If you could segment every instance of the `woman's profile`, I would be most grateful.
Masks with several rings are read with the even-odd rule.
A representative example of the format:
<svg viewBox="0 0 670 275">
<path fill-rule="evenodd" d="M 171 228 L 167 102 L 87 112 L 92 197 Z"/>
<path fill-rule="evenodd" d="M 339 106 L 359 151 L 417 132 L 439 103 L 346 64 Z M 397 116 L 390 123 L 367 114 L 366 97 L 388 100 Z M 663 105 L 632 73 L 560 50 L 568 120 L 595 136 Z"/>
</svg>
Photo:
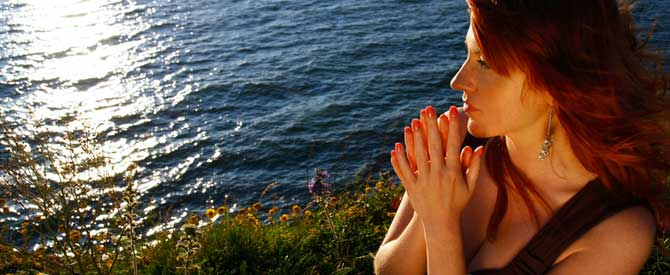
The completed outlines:
<svg viewBox="0 0 670 275">
<path fill-rule="evenodd" d="M 635 31 L 629 2 L 613 0 L 546 0 L 467 0 L 470 23 L 465 39 L 467 58 L 451 82 L 452 89 L 463 92 L 463 108 L 452 107 L 442 115 L 429 105 L 404 130 L 404 144 L 397 143 L 391 154 L 392 167 L 407 191 L 375 258 L 375 272 L 382 274 L 597 274 L 637 274 L 649 257 L 655 237 L 666 230 L 670 219 L 664 194 L 670 166 L 669 109 L 669 79 L 654 55 L 649 54 Z"/>
</svg>

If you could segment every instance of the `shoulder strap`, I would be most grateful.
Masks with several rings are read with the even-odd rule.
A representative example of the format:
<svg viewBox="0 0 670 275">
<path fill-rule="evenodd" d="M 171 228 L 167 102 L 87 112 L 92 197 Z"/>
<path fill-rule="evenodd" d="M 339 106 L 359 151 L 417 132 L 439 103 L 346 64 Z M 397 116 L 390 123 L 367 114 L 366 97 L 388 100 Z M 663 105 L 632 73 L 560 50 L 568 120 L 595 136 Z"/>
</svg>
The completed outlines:
<svg viewBox="0 0 670 275">
<path fill-rule="evenodd" d="M 571 244 L 592 228 L 608 217 L 624 209 L 640 204 L 640 202 L 616 195 L 605 187 L 597 178 L 596 180 L 590 182 L 563 206 L 555 214 L 506 268 L 513 274 L 544 274 L 550 269 L 559 255 Z"/>
</svg>

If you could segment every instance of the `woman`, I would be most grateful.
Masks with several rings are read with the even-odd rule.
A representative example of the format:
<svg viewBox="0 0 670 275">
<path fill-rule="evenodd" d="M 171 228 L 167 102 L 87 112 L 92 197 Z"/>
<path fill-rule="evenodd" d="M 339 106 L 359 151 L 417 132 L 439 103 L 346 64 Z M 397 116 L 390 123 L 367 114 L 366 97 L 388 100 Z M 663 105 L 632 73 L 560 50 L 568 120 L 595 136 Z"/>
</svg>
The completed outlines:
<svg viewBox="0 0 670 275">
<path fill-rule="evenodd" d="M 661 196 L 669 168 L 668 109 L 668 79 L 661 69 L 647 69 L 655 61 L 644 50 L 632 28 L 630 4 L 609 0 L 547 0 L 468 0 L 471 22 L 465 40 L 468 50 L 467 58 L 451 84 L 453 89 L 463 91 L 464 109 L 453 108 L 438 117 L 430 105 L 405 130 L 405 147 L 398 143 L 391 153 L 391 164 L 406 190 L 401 205 L 375 258 L 375 272 L 387 274 L 589 274 L 637 274 L 650 255 L 655 235 L 664 231 L 668 222 L 667 203 Z"/>
</svg>

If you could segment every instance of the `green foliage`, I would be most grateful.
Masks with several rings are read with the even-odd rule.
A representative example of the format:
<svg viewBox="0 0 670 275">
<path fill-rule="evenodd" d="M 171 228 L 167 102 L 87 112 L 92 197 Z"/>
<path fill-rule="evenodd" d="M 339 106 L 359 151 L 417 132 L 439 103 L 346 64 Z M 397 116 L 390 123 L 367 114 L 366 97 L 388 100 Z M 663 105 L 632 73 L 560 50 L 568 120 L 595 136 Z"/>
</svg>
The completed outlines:
<svg viewBox="0 0 670 275">
<path fill-rule="evenodd" d="M 3 154 L 0 172 L 8 176 L 0 179 L 0 215 L 14 216 L 7 205 L 37 205 L 37 210 L 25 207 L 32 218 L 22 223 L 21 229 L 10 229 L 6 223 L 0 223 L 0 273 L 33 274 L 40 272 L 52 274 L 325 274 L 372 274 L 374 255 L 385 234 L 398 207 L 404 191 L 386 171 L 377 177 L 357 178 L 340 192 L 333 193 L 329 190 L 328 172 L 317 169 L 308 189 L 313 199 L 303 205 L 294 205 L 286 209 L 278 209 L 274 200 L 269 207 L 258 202 L 232 212 L 226 205 L 200 213 L 191 213 L 186 222 L 174 231 L 162 231 L 141 240 L 135 234 L 138 220 L 161 220 L 153 216 L 143 217 L 135 210 L 138 195 L 134 189 L 131 172 L 123 180 L 100 173 L 89 182 L 78 177 L 83 171 L 104 171 L 108 161 L 96 152 L 93 141 L 82 135 L 65 134 L 65 153 L 48 146 L 45 139 L 36 138 L 30 146 L 1 121 Z M 670 250 L 670 239 L 662 238 L 640 274 L 667 274 L 670 269 L 670 257 L 660 252 Z M 98 233 L 91 231 L 91 222 L 110 212 L 117 212 L 117 217 L 104 221 L 105 228 Z M 27 241 L 37 239 L 42 244 L 38 249 L 28 250 Z M 261 193 L 261 198 L 278 184 L 273 183 Z M 47 173 L 58 175 L 58 180 L 47 177 Z M 64 156 L 76 156 L 63 159 L 56 156 Z"/>
<path fill-rule="evenodd" d="M 137 273 L 135 268 L 137 260 L 135 228 L 138 218 L 134 212 L 136 193 L 131 180 L 134 167 L 129 167 L 125 179 L 120 179 L 107 173 L 111 165 L 100 153 L 94 138 L 84 132 L 68 131 L 58 138 L 41 135 L 29 138 L 21 137 L 19 129 L 20 125 L 13 125 L 0 119 L 0 132 L 3 157 L 0 162 L 0 206 L 6 221 L 26 213 L 28 218 L 23 221 L 19 230 L 11 230 L 7 224 L 0 224 L 0 241 L 5 242 L 4 246 L 20 246 L 0 254 L 0 271 L 42 270 L 49 273 L 66 274 L 112 274 L 129 265 L 126 273 Z M 28 248 L 29 242 L 35 242 L 39 245 Z M 111 213 L 118 213 L 117 218 L 109 218 Z M 103 230 L 95 230 L 99 226 L 103 226 Z"/>
</svg>

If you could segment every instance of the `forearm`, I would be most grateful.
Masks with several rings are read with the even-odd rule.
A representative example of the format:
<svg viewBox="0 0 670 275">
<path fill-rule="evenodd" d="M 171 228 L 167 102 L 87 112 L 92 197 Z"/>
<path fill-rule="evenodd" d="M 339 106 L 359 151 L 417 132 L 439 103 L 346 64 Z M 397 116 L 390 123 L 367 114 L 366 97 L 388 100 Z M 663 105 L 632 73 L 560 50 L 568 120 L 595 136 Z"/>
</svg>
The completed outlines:
<svg viewBox="0 0 670 275">
<path fill-rule="evenodd" d="M 426 268 L 426 249 L 424 237 L 424 232 L 422 224 L 416 215 L 414 215 L 404 231 L 395 239 L 387 242 L 382 245 L 377 253 L 374 261 L 376 274 L 425 274 Z"/>
<path fill-rule="evenodd" d="M 427 264 L 428 274 L 432 275 L 451 274 L 457 274 L 459 275 L 466 274 L 466 268 L 461 231 L 460 222 L 456 220 L 449 222 L 443 222 L 440 224 L 435 224 L 424 225 Z"/>
</svg>

